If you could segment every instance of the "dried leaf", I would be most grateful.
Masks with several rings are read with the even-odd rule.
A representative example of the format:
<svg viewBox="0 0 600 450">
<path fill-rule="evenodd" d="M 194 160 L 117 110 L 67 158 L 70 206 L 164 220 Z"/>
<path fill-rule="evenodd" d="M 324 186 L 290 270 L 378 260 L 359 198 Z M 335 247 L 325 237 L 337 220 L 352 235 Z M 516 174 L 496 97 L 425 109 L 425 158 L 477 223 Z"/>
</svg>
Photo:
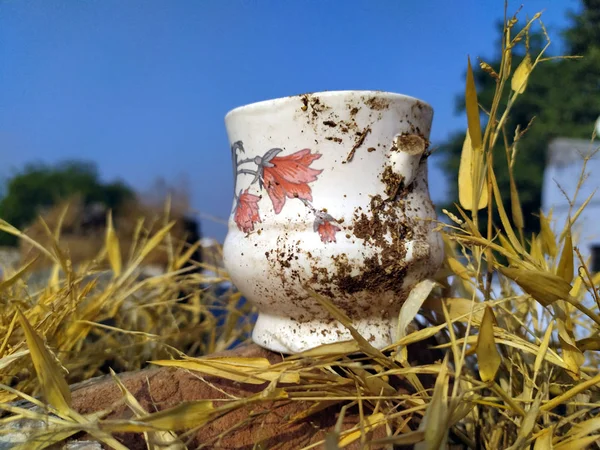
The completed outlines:
<svg viewBox="0 0 600 450">
<path fill-rule="evenodd" d="M 503 205 L 502 197 L 500 191 L 494 172 L 492 171 L 489 173 L 495 200 L 500 218 L 505 232 L 510 242 L 514 249 L 520 253 L 526 253 L 522 247 L 520 242 L 516 236 L 507 215 Z"/>
<path fill-rule="evenodd" d="M 12 354 L 0 358 L 0 371 L 3 370 L 15 361 L 28 354 L 29 354 L 29 350 L 28 349 L 24 350 L 18 351 Z"/>
<path fill-rule="evenodd" d="M 511 83 L 511 89 L 519 94 L 523 94 L 525 90 L 527 83 L 528 79 L 533 68 L 530 56 L 528 52 L 515 71 L 512 78 Z"/>
<path fill-rule="evenodd" d="M 450 320 L 455 321 L 462 321 L 467 322 L 471 314 L 471 310 L 473 310 L 472 316 L 473 322 L 477 325 L 481 323 L 485 306 L 484 304 L 468 299 L 455 297 L 439 299 L 437 298 L 428 299 L 424 304 L 425 307 L 436 312 L 441 315 L 443 314 L 442 301 L 446 304 L 447 309 Z"/>
<path fill-rule="evenodd" d="M 474 198 L 478 189 L 476 185 L 477 179 L 474 172 L 480 165 L 481 153 L 472 146 L 469 132 L 467 132 L 462 149 L 460 163 L 459 167 L 458 184 L 459 201 L 462 207 L 468 210 L 472 210 L 474 203 Z M 487 189 L 483 188 L 481 192 L 481 195 L 477 203 L 477 209 L 482 209 L 487 205 L 488 201 Z"/>
<path fill-rule="evenodd" d="M 516 283 L 528 294 L 546 307 L 559 300 L 569 298 L 569 294 L 572 286 L 562 278 L 556 275 L 542 271 L 500 267 L 499 270 L 502 274 Z"/>
<path fill-rule="evenodd" d="M 536 235 L 535 233 L 532 233 L 531 239 L 531 243 L 530 254 L 532 260 L 536 263 L 536 267 L 546 269 L 547 266 L 546 261 L 544 254 L 543 248 L 542 241 L 541 237 Z"/>
<path fill-rule="evenodd" d="M 581 352 L 590 351 L 600 351 L 600 337 L 591 337 L 587 338 L 584 338 L 576 342 L 577 347 Z"/>
<path fill-rule="evenodd" d="M 352 368 L 352 370 L 358 377 L 369 392 L 374 396 L 381 395 L 390 396 L 395 394 L 398 391 L 382 379 L 382 377 L 374 376 L 365 370 L 358 367 L 355 368 Z"/>
<path fill-rule="evenodd" d="M 540 407 L 542 411 L 550 411 L 573 398 L 577 395 L 596 385 L 600 382 L 600 373 L 591 378 L 580 382 L 565 392 L 553 398 Z"/>
<path fill-rule="evenodd" d="M 581 437 L 589 435 L 593 433 L 597 433 L 600 429 L 600 418 L 596 417 L 579 423 L 574 424 L 572 428 L 569 431 L 568 436 L 573 437 Z"/>
<path fill-rule="evenodd" d="M 557 254 L 556 239 L 554 234 L 551 229 L 549 220 L 540 210 L 540 225 L 543 248 L 545 253 L 554 258 Z"/>
<path fill-rule="evenodd" d="M 580 373 L 580 368 L 585 360 L 584 356 L 577 346 L 573 336 L 565 324 L 561 319 L 556 319 L 559 339 L 563 353 L 563 358 L 573 376 L 578 380 Z"/>
<path fill-rule="evenodd" d="M 582 276 L 576 276 L 574 279 L 570 293 L 572 297 L 577 299 L 581 299 L 582 295 L 586 292 L 584 289 L 582 289 L 584 285 Z M 598 283 L 594 282 L 594 286 Z"/>
<path fill-rule="evenodd" d="M 411 291 L 401 308 L 398 321 L 397 332 L 398 339 L 400 339 L 406 336 L 406 331 L 409 324 L 414 320 L 425 300 L 426 300 L 436 284 L 433 280 L 425 279 L 417 284 Z M 401 359 L 406 360 L 407 358 L 407 350 L 404 345 L 401 350 L 402 354 Z"/>
<path fill-rule="evenodd" d="M 574 276 L 574 254 L 573 249 L 572 238 L 570 230 L 566 234 L 563 248 L 557 269 L 557 275 L 561 276 L 567 283 L 572 283 Z"/>
<path fill-rule="evenodd" d="M 505 237 L 503 233 L 499 232 L 501 233 L 498 233 L 498 238 L 502 247 L 506 250 L 513 254 L 515 256 L 517 256 L 517 253 L 512 245 L 509 240 Z"/>
<path fill-rule="evenodd" d="M 378 448 L 377 446 L 389 445 L 406 446 L 418 443 L 423 441 L 425 433 L 422 431 L 417 430 L 403 434 L 392 436 L 371 441 L 373 448 Z"/>
<path fill-rule="evenodd" d="M 468 65 L 466 79 L 466 88 L 465 92 L 466 108 L 468 123 L 468 133 L 472 146 L 475 151 L 480 151 L 482 146 L 482 138 L 480 122 L 480 116 L 475 83 L 470 58 L 468 58 Z"/>
<path fill-rule="evenodd" d="M 494 334 L 495 317 L 491 307 L 486 306 L 477 340 L 477 352 L 479 372 L 482 381 L 487 382 L 493 381 L 502 361 L 497 349 Z"/>
<path fill-rule="evenodd" d="M 549 427 L 540 432 L 535 442 L 533 450 L 552 450 L 553 448 L 552 437 L 553 439 L 553 427 Z"/>
<path fill-rule="evenodd" d="M 556 450 L 585 450 L 589 449 L 591 444 L 592 444 L 600 439 L 600 435 L 592 435 L 594 436 L 589 436 L 573 440 L 569 440 L 568 442 L 561 442 L 553 448 Z"/>
<path fill-rule="evenodd" d="M 26 340 L 35 369 L 46 400 L 51 405 L 62 414 L 68 415 L 71 410 L 71 393 L 68 385 L 55 358 L 35 331 L 21 311 L 17 310 L 18 318 L 25 335 Z"/>
<path fill-rule="evenodd" d="M 517 187 L 511 169 L 510 172 L 510 176 L 509 180 L 510 184 L 511 213 L 514 224 L 517 228 L 522 230 L 524 227 L 524 222 L 521 204 Z"/>
<path fill-rule="evenodd" d="M 424 441 L 415 445 L 415 450 L 438 449 L 445 448 L 449 431 L 447 425 L 449 419 L 448 414 L 448 384 L 449 380 L 448 371 L 448 353 L 446 353 L 442 366 L 435 383 L 433 395 L 427 409 L 424 417 L 419 427 L 418 431 L 424 431 Z"/>
<path fill-rule="evenodd" d="M 411 333 L 403 338 L 398 340 L 392 347 L 407 345 L 422 341 L 428 338 L 437 334 L 441 330 L 447 327 L 446 323 L 436 326 L 432 326 L 425 328 L 421 329 Z"/>
<path fill-rule="evenodd" d="M 150 450 L 166 449 L 167 450 L 183 450 L 187 448 L 177 437 L 177 435 L 172 431 L 159 431 L 155 432 L 144 432 L 145 439 Z M 125 399 L 125 402 L 129 408 L 133 411 L 136 417 L 142 417 L 148 414 L 147 412 L 133 395 L 121 381 L 112 369 L 110 369 L 111 376 L 119 388 Z"/>
<path fill-rule="evenodd" d="M 446 259 L 449 266 L 453 273 L 461 278 L 466 281 L 471 281 L 471 276 L 467 268 L 459 261 L 455 257 L 448 256 Z"/>
<path fill-rule="evenodd" d="M 524 445 L 531 435 L 536 424 L 540 410 L 541 396 L 539 392 L 538 395 L 523 419 L 518 432 L 517 438 L 512 446 L 508 448 L 511 450 L 515 450 L 521 448 L 528 448 Z"/>
<path fill-rule="evenodd" d="M 538 353 L 535 360 L 534 367 L 534 376 L 533 380 L 535 380 L 543 362 L 546 356 L 548 349 L 553 330 L 553 322 L 550 323 L 545 333 Z"/>
</svg>

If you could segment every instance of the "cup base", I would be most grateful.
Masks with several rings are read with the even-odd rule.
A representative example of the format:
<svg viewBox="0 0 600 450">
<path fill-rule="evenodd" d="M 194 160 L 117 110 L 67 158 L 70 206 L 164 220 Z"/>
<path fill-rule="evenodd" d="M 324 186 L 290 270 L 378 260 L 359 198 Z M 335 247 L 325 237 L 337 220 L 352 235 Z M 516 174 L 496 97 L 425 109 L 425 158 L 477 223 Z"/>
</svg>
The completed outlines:
<svg viewBox="0 0 600 450">
<path fill-rule="evenodd" d="M 316 320 L 304 322 L 299 322 L 289 318 L 263 313 L 259 313 L 252 335 L 252 339 L 255 344 L 272 351 L 285 354 L 293 354 L 305 351 L 322 345 L 351 340 L 353 339 L 349 330 L 337 321 Z M 381 349 L 390 345 L 395 341 L 396 331 L 398 322 L 397 318 L 392 319 L 376 318 L 355 320 L 352 325 L 356 331 L 360 334 L 375 348 Z"/>
</svg>

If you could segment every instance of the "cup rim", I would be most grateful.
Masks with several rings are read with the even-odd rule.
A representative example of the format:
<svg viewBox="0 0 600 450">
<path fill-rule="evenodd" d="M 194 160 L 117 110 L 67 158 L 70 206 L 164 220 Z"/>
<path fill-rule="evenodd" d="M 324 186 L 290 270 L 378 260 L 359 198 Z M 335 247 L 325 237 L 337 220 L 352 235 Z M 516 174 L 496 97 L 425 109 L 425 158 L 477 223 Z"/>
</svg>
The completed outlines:
<svg viewBox="0 0 600 450">
<path fill-rule="evenodd" d="M 393 92 L 377 90 L 326 90 L 328 91 L 310 92 L 288 96 L 270 99 L 254 102 L 236 107 L 228 111 L 225 116 L 225 120 L 234 115 L 244 112 L 263 109 L 263 108 L 276 106 L 294 99 L 298 99 L 304 96 L 311 96 L 328 97 L 341 96 L 350 94 L 361 95 L 366 95 L 406 100 L 420 103 L 427 108 L 433 111 L 433 107 L 428 102 L 413 96 Z"/>
</svg>

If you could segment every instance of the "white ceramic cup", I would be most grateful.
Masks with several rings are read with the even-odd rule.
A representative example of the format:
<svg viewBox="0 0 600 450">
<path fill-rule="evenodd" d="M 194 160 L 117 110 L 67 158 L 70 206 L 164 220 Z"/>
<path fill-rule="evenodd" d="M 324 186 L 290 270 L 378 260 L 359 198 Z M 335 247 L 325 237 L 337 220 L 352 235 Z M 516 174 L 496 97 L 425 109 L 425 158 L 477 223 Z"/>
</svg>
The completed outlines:
<svg viewBox="0 0 600 450">
<path fill-rule="evenodd" d="M 428 191 L 426 153 L 433 114 L 432 107 L 417 99 L 398 94 L 375 91 L 331 91 L 289 97 L 256 103 L 234 109 L 226 115 L 225 121 L 233 158 L 235 195 L 224 247 L 224 262 L 234 284 L 248 300 L 257 306 L 259 315 L 252 335 L 254 343 L 274 351 L 293 354 L 324 344 L 352 339 L 349 330 L 332 317 L 310 293 L 315 292 L 330 301 L 349 317 L 354 328 L 377 348 L 388 346 L 395 341 L 399 310 L 414 285 L 438 271 L 443 259 L 442 237 L 434 230 L 436 216 Z"/>
</svg>

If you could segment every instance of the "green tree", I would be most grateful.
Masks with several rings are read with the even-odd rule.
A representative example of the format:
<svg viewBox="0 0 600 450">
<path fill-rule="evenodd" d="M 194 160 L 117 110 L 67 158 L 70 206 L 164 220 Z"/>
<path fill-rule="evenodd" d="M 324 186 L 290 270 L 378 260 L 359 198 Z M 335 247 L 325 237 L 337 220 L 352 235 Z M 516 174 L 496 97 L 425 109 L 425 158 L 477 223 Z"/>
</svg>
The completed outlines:
<svg viewBox="0 0 600 450">
<path fill-rule="evenodd" d="M 29 164 L 21 171 L 11 177 L 6 184 L 3 197 L 0 201 L 0 218 L 21 229 L 34 221 L 42 209 L 52 206 L 63 200 L 75 195 L 80 195 L 85 204 L 99 202 L 110 208 L 117 209 L 127 200 L 133 198 L 134 194 L 131 188 L 121 182 L 105 183 L 101 181 L 96 167 L 93 163 L 76 161 L 67 161 L 52 166 L 43 164 Z M 0 233 L 0 245 L 16 245 L 16 238 L 4 233 Z"/>
<path fill-rule="evenodd" d="M 506 128 L 510 143 L 517 125 L 523 131 L 533 119 L 532 126 L 519 143 L 514 172 L 524 215 L 526 232 L 538 231 L 539 221 L 535 216 L 540 211 L 543 174 L 547 160 L 547 148 L 551 140 L 557 137 L 590 138 L 595 121 L 600 115 L 600 10 L 600 0 L 581 0 L 582 10 L 578 13 L 569 12 L 571 24 L 563 33 L 566 55 L 580 55 L 582 59 L 553 59 L 543 62 L 533 73 L 528 82 L 526 91 L 513 107 L 511 118 Z M 457 201 L 457 176 L 464 134 L 463 130 L 450 138 L 439 150 L 444 157 L 443 167 L 449 175 L 450 195 L 448 209 Z M 497 179 L 504 196 L 505 206 L 509 206 L 509 180 L 503 140 L 500 138 L 494 151 L 494 161 Z M 485 107 L 491 105 L 497 82 L 486 72 L 474 64 L 474 76 L 477 88 L 479 102 Z M 530 52 L 535 56 L 546 42 L 541 30 L 530 37 Z M 515 50 L 512 66 L 514 70 L 525 55 L 525 41 Z M 457 113 L 465 114 L 464 94 L 457 97 Z M 500 56 L 496 55 L 492 61 L 483 59 L 497 71 L 500 65 Z"/>
</svg>

